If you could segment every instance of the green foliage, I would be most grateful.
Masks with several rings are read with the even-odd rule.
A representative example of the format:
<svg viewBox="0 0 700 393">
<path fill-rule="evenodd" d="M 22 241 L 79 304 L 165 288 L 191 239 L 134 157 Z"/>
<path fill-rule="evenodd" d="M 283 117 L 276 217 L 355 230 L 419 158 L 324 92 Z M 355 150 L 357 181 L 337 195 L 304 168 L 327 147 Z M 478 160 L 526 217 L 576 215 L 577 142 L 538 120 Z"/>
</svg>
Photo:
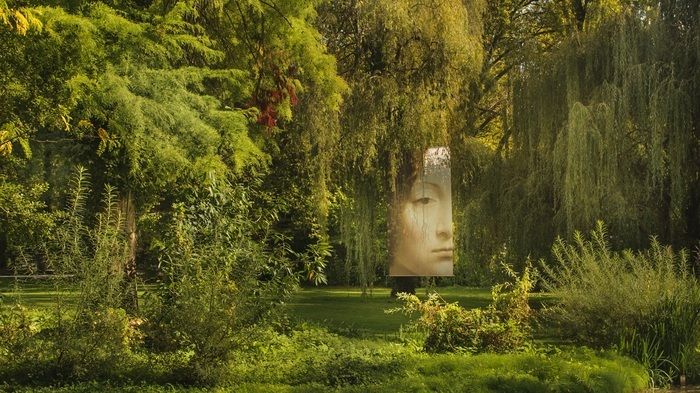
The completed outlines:
<svg viewBox="0 0 700 393">
<path fill-rule="evenodd" d="M 144 317 L 128 316 L 121 306 L 126 292 L 124 266 L 127 246 L 122 209 L 116 205 L 113 190 L 108 187 L 104 199 L 105 209 L 90 222 L 86 220 L 86 202 L 89 191 L 89 183 L 85 170 L 81 168 L 75 177 L 66 212 L 57 228 L 54 240 L 45 246 L 47 263 L 53 273 L 54 297 L 48 313 L 38 318 L 21 307 L 2 310 L 2 329 L 7 338 L 0 349 L 0 362 L 4 367 L 3 376 L 23 383 L 72 380 L 137 378 L 211 384 L 219 381 L 232 352 L 250 339 L 256 326 L 268 322 L 277 305 L 281 304 L 296 286 L 298 277 L 283 248 L 269 232 L 275 215 L 265 217 L 254 207 L 250 189 L 241 184 L 218 183 L 213 176 L 203 191 L 207 196 L 194 198 L 191 206 L 178 205 L 161 240 L 163 276 L 159 286 L 147 296 Z M 76 291 L 70 302 L 66 297 L 65 290 Z"/>
<path fill-rule="evenodd" d="M 31 314 L 27 308 L 20 305 L 15 305 L 8 309 L 3 303 L 4 307 L 0 315 L 0 330 L 4 338 L 0 351 L 0 361 L 7 369 L 12 369 L 13 363 L 20 369 L 24 368 L 34 360 L 38 359 L 41 352 L 40 348 L 36 344 L 35 336 L 39 328 L 39 322 L 37 316 Z M 12 375 L 12 370 L 7 374 Z"/>
<path fill-rule="evenodd" d="M 401 311 L 407 314 L 419 313 L 420 317 L 416 323 L 418 328 L 427 333 L 423 348 L 428 352 L 442 352 L 465 351 L 472 353 L 493 352 L 509 352 L 524 348 L 529 335 L 529 320 L 531 312 L 527 299 L 533 285 L 529 264 L 519 277 L 506 266 L 515 282 L 495 285 L 492 291 L 492 304 L 486 309 L 476 308 L 468 310 L 456 303 L 447 303 L 435 293 L 428 294 L 428 300 L 422 301 L 415 295 L 402 293 L 397 296 L 404 302 L 401 308 L 389 310 L 389 312 Z"/>
<path fill-rule="evenodd" d="M 33 161 L 30 171 L 45 178 L 52 188 L 65 188 L 66 177 L 54 177 L 52 161 L 88 164 L 96 184 L 115 183 L 122 193 L 119 198 L 136 207 L 129 221 L 139 222 L 141 217 L 165 209 L 174 201 L 183 201 L 205 181 L 206 174 L 213 171 L 221 178 L 240 173 L 254 165 L 261 168 L 271 164 L 270 156 L 279 154 L 280 133 L 285 127 L 293 131 L 290 137 L 307 158 L 318 143 L 326 153 L 332 133 L 323 116 L 336 113 L 346 84 L 336 75 L 334 58 L 325 53 L 325 48 L 313 25 L 315 1 L 241 2 L 154 2 L 149 6 L 119 2 L 96 3 L 73 1 L 15 10 L 3 3 L 0 51 L 4 53 L 0 75 L 0 153 L 4 157 L 21 148 L 27 156 L 35 149 L 45 156 Z M 312 185 L 325 188 L 328 157 L 307 173 L 317 180 Z M 15 18 L 37 16 L 41 28 L 28 28 L 21 34 L 15 34 Z M 293 107 L 303 98 L 307 114 L 293 124 Z M 282 122 L 276 127 L 261 123 L 262 116 Z M 271 190 L 285 195 L 285 189 L 272 182 Z M 147 232 L 146 240 L 158 236 Z"/>
<path fill-rule="evenodd" d="M 518 62 L 504 98 L 512 101 L 512 109 L 506 108 L 502 132 L 512 131 L 502 149 L 494 148 L 497 156 L 479 165 L 472 178 L 467 177 L 463 196 L 455 192 L 466 212 L 454 214 L 459 221 L 456 241 L 468 250 L 466 261 L 477 269 L 457 270 L 462 274 L 479 270 L 488 259 L 506 245 L 510 264 L 524 261 L 529 254 L 536 258 L 548 256 L 550 246 L 558 236 L 571 241 L 574 229 L 585 230 L 594 228 L 596 220 L 603 219 L 617 235 L 611 241 L 613 248 L 647 248 L 652 235 L 676 247 L 695 248 L 698 238 L 700 197 L 697 176 L 699 159 L 697 153 L 699 104 L 696 92 L 700 75 L 696 66 L 700 36 L 696 1 L 629 2 L 623 1 L 580 2 L 581 1 L 536 2 L 546 8 L 536 15 L 552 19 L 539 21 L 553 28 L 542 30 L 543 36 L 552 35 L 539 55 L 532 54 Z M 483 146 L 467 150 L 459 156 L 468 161 L 477 160 L 467 153 L 478 156 L 493 143 L 482 138 Z M 576 3 L 587 4 L 579 27 L 574 11 Z M 465 171 L 453 169 L 454 177 Z"/>
<path fill-rule="evenodd" d="M 320 329 L 299 329 L 288 336 L 265 333 L 266 344 L 238 354 L 240 361 L 234 365 L 231 382 L 218 388 L 204 388 L 131 383 L 119 385 L 101 382 L 90 382 L 58 387 L 31 387 L 13 386 L 13 391 L 50 392 L 187 392 L 198 393 L 206 391 L 285 392 L 348 392 L 438 391 L 563 393 L 568 392 L 625 393 L 641 391 L 647 385 L 643 368 L 628 359 L 608 353 L 599 353 L 588 350 L 571 351 L 554 354 L 512 354 L 506 355 L 486 354 L 474 356 L 434 355 L 417 354 L 389 344 L 376 345 L 368 342 L 341 340 Z M 337 377 L 345 374 L 326 374 L 329 370 L 325 365 L 336 365 L 352 374 L 354 378 L 337 385 Z M 372 367 L 381 365 L 390 372 L 379 372 Z"/>
<path fill-rule="evenodd" d="M 645 387 L 647 378 L 642 367 L 628 359 L 609 353 L 599 353 L 589 350 L 582 350 L 549 354 L 485 354 L 470 356 L 455 354 L 427 354 L 414 351 L 404 346 L 338 337 L 323 330 L 306 326 L 295 329 L 287 336 L 268 332 L 260 336 L 255 345 L 239 355 L 239 361 L 233 364 L 231 386 L 242 390 L 249 389 L 253 391 L 277 388 L 286 391 L 390 392 L 412 390 L 506 392 L 510 391 L 555 392 L 580 391 L 605 392 L 633 392 Z"/>
<path fill-rule="evenodd" d="M 443 146 L 452 144 L 452 121 L 460 87 L 470 82 L 481 58 L 479 42 L 481 1 L 385 1 L 363 2 L 340 0 L 328 3 L 319 9 L 321 30 L 328 41 L 329 51 L 341 60 L 339 71 L 347 80 L 351 90 L 344 103 L 340 117 L 342 147 L 337 150 L 333 179 L 339 196 L 336 219 L 340 245 L 345 249 L 345 272 L 357 280 L 365 291 L 370 289 L 383 269 L 386 258 L 386 207 L 396 191 L 397 176 L 407 157 L 430 146 Z"/>
<path fill-rule="evenodd" d="M 266 250 L 266 243 L 278 248 L 266 234 L 272 222 L 259 216 L 257 221 L 253 220 L 254 211 L 248 189 L 241 185 L 219 182 L 212 178 L 209 185 L 203 191 L 207 196 L 198 198 L 192 206 L 179 205 L 170 220 L 169 236 L 163 238 L 163 258 L 160 263 L 164 274 L 150 302 L 147 327 L 147 344 L 156 351 L 191 353 L 188 363 L 182 372 L 181 379 L 188 382 L 210 383 L 215 382 L 222 366 L 232 353 L 247 337 L 254 326 L 265 322 L 273 307 L 283 301 L 294 287 L 298 279 L 285 256 L 274 249 Z"/>
<path fill-rule="evenodd" d="M 97 312 L 105 312 L 109 308 L 117 308 L 122 306 L 125 255 L 127 251 L 127 241 L 124 231 L 124 214 L 117 202 L 116 189 L 106 185 L 103 197 L 103 210 L 95 216 L 93 223 L 87 220 L 86 201 L 91 191 L 89 177 L 85 168 L 79 167 L 72 181 L 72 189 L 68 199 L 65 215 L 57 227 L 54 237 L 47 246 L 46 265 L 57 276 L 55 282 L 57 291 L 64 285 L 76 285 L 79 297 L 76 313 L 76 318 Z M 25 270 L 31 271 L 31 265 L 25 265 Z M 65 317 L 59 313 L 58 318 Z"/>
<path fill-rule="evenodd" d="M 600 222 L 589 240 L 577 232 L 575 244 L 568 244 L 560 239 L 553 247 L 555 262 L 544 266 L 546 274 L 546 288 L 552 292 L 558 302 L 550 310 L 566 335 L 582 343 L 603 347 L 617 346 L 620 350 L 642 362 L 650 371 L 656 383 L 666 384 L 682 374 L 694 379 L 697 368 L 695 351 L 700 343 L 700 284 L 689 270 L 686 252 L 674 253 L 670 247 L 661 246 L 654 238 L 650 250 L 637 252 L 615 252 L 610 250 L 608 238 L 604 226 Z"/>
<path fill-rule="evenodd" d="M 38 19 L 30 9 L 24 8 L 9 8 L 6 1 L 2 1 L 0 4 L 0 27 L 1 27 L 19 35 L 26 35 L 29 30 L 41 30 L 43 26 L 42 22 Z"/>
<path fill-rule="evenodd" d="M 604 370 L 609 364 L 590 354 L 559 358 L 564 367 L 539 358 L 479 358 L 505 365 L 492 374 L 469 371 L 467 358 L 429 358 L 401 348 L 366 345 L 361 348 L 321 331 L 261 336 L 284 348 L 246 348 L 301 277 L 320 284 L 347 274 L 366 291 L 386 273 L 386 206 L 396 191 L 396 180 L 410 153 L 432 145 L 449 145 L 453 152 L 456 204 L 457 282 L 487 282 L 494 277 L 481 262 L 522 262 L 529 253 L 540 254 L 558 233 L 567 236 L 605 216 L 619 235 L 614 244 L 644 247 L 651 232 L 670 244 L 688 246 L 698 238 L 700 189 L 698 185 L 698 15 L 694 0 L 632 1 L 353 1 L 279 0 L 107 2 L 0 2 L 0 269 L 9 258 L 23 272 L 55 272 L 52 311 L 40 316 L 17 305 L 0 313 L 0 373 L 2 381 L 65 381 L 97 378 L 213 383 L 237 379 L 252 390 L 287 389 L 290 382 L 301 389 L 448 390 L 456 378 L 484 390 L 556 391 L 640 388 L 635 366 Z M 654 381 L 677 373 L 697 374 L 697 282 L 658 267 L 686 263 L 653 241 L 649 254 L 561 248 L 562 259 L 603 260 L 604 268 L 621 274 L 622 288 L 590 291 L 596 281 L 618 283 L 593 268 L 578 284 L 576 297 L 564 298 L 575 310 L 587 342 L 616 345 L 655 371 Z M 435 298 L 413 304 L 434 326 L 428 350 L 506 351 L 523 345 L 530 313 L 527 303 L 532 277 L 524 275 L 510 287 L 495 286 L 490 308 L 469 311 Z M 147 258 L 160 284 L 149 296 L 144 316 L 129 315 L 121 308 L 127 297 L 125 267 Z M 228 367 L 244 369 L 237 357 L 259 366 L 271 376 L 249 370 L 237 377 Z M 582 306 L 573 302 L 602 293 L 615 299 L 606 310 L 601 300 Z M 89 168 L 69 186 L 69 171 L 75 163 Z M 68 188 L 74 189 L 68 210 L 59 210 Z M 628 293 L 637 279 L 645 284 L 634 299 Z M 89 193 L 88 178 L 106 194 Z M 422 370 L 408 363 L 417 359 L 428 364 Z M 607 265 L 622 260 L 623 271 Z M 76 292 L 73 304 L 64 291 Z M 338 277 L 325 275 L 331 265 Z"/>
<path fill-rule="evenodd" d="M 3 229 L 0 237 L 4 236 L 9 250 L 5 251 L 9 259 L 20 259 L 24 257 L 30 258 L 41 254 L 43 242 L 49 235 L 56 225 L 56 215 L 46 212 L 45 205 L 41 200 L 41 196 L 46 192 L 46 184 L 21 184 L 0 175 L 0 225 Z"/>
<path fill-rule="evenodd" d="M 400 375 L 406 368 L 409 354 L 402 347 L 383 344 L 370 341 L 351 340 L 332 334 L 321 328 L 302 325 L 286 335 L 265 331 L 243 352 L 238 354 L 238 361 L 231 364 L 231 379 L 229 383 L 236 385 L 244 383 L 281 383 L 292 385 L 317 384 L 323 386 L 340 387 L 352 385 L 365 385 L 382 382 Z"/>
<path fill-rule="evenodd" d="M 307 252 L 302 254 L 295 254 L 302 263 L 304 267 L 303 269 L 306 280 L 312 282 L 316 285 L 327 283 L 327 278 L 325 273 L 326 261 L 332 255 L 331 248 L 328 240 L 328 236 L 323 233 L 321 233 L 317 230 L 315 233 L 316 241 L 309 245 Z"/>
<path fill-rule="evenodd" d="M 73 186 L 64 215 L 60 216 L 52 237 L 45 239 L 42 247 L 44 263 L 55 275 L 53 279 L 55 294 L 49 313 L 38 318 L 19 305 L 2 311 L 2 328 L 9 339 L 3 343 L 1 362 L 6 366 L 6 377 L 23 381 L 61 379 L 90 379 L 114 369 L 125 359 L 129 359 L 133 346 L 141 339 L 137 330 L 138 320 L 129 318 L 121 307 L 124 291 L 123 264 L 126 247 L 121 209 L 117 206 L 114 189 L 106 186 L 103 211 L 88 223 L 85 203 L 90 190 L 85 168 L 78 168 L 73 181 Z M 16 262 L 16 270 L 32 272 L 35 266 L 32 259 L 23 259 Z M 77 292 L 75 304 L 69 306 L 62 291 L 71 287 Z"/>
<path fill-rule="evenodd" d="M 350 339 L 330 333 L 323 328 L 301 325 L 285 329 L 285 333 L 274 332 L 270 326 L 249 332 L 249 339 L 233 350 L 224 367 L 217 371 L 217 387 L 207 387 L 208 391 L 343 391 L 347 392 L 420 390 L 428 388 L 440 391 L 505 391 L 565 392 L 576 391 L 605 392 L 637 392 L 646 385 L 647 378 L 643 368 L 629 359 L 612 354 L 583 350 L 528 351 L 524 353 L 467 355 L 463 354 L 428 354 L 405 345 L 378 340 Z M 1 379 L 10 383 L 0 387 L 32 391 L 184 391 L 201 392 L 201 388 L 170 385 L 189 381 L 191 350 L 156 354 L 150 351 L 135 351 L 101 374 L 94 374 L 97 382 L 79 383 L 71 380 L 61 387 L 41 387 L 45 383 L 57 384 L 58 378 L 44 381 L 34 379 L 29 387 L 7 378 Z M 36 320 L 37 314 L 32 312 L 30 319 Z"/>
<path fill-rule="evenodd" d="M 119 373 L 137 373 L 144 356 L 184 381 L 212 382 L 221 366 L 254 326 L 267 320 L 275 306 L 283 302 L 299 280 L 302 267 L 310 278 L 323 283 L 325 259 L 329 256 L 327 235 L 305 215 L 303 224 L 315 228 L 311 245 L 292 251 L 289 238 L 274 228 L 282 205 L 298 203 L 304 195 L 284 188 L 287 183 L 310 191 L 324 187 L 333 135 L 323 116 L 336 116 L 346 84 L 337 76 L 334 58 L 326 53 L 322 40 L 312 25 L 316 1 L 291 1 L 269 4 L 256 1 L 152 2 L 148 8 L 142 3 L 68 1 L 17 9 L 0 2 L 0 182 L 1 256 L 21 259 L 26 272 L 47 271 L 55 274 L 56 294 L 72 288 L 77 291 L 76 305 L 57 295 L 54 311 L 29 341 L 44 349 L 37 364 L 44 377 L 58 379 L 105 377 L 119 379 Z M 148 299 L 146 321 L 118 309 L 125 302 L 127 281 L 135 274 L 135 260 L 145 254 L 161 264 L 152 268 L 161 278 L 159 292 Z M 316 167 L 302 173 L 309 182 L 294 179 L 299 172 L 276 173 L 266 168 L 289 157 L 283 151 L 289 139 L 291 155 L 305 159 L 323 149 L 324 158 Z M 75 183 L 69 211 L 54 214 L 68 183 L 67 168 L 79 162 L 88 168 Z M 85 190 L 89 176 L 97 187 L 112 183 L 120 189 L 107 188 L 104 210 L 97 206 L 99 199 Z M 142 355 L 139 340 L 119 339 L 131 335 L 125 326 L 148 333 L 144 345 L 165 353 Z M 44 230 L 33 235 L 38 246 L 21 250 L 20 243 L 36 227 Z M 292 108 L 305 98 L 303 115 L 296 124 Z M 287 259 L 295 251 L 307 258 L 296 265 Z M 235 178 L 242 184 L 231 185 L 214 180 Z M 311 197 L 304 210 L 317 209 Z M 99 370 L 89 370 L 84 363 L 93 362 Z M 261 174 L 269 174 L 270 183 L 264 183 Z M 135 241 L 138 233 L 146 242 Z"/>
</svg>

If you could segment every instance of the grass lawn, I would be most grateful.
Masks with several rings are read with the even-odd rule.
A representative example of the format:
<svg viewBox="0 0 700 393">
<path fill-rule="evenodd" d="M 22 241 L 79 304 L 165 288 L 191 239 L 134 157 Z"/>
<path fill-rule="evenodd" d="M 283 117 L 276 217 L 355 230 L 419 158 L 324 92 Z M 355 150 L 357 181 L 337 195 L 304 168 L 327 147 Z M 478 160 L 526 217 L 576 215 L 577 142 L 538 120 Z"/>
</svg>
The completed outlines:
<svg viewBox="0 0 700 393">
<path fill-rule="evenodd" d="M 290 317 L 297 321 L 304 321 L 326 327 L 331 331 L 343 335 L 353 337 L 372 337 L 390 339 L 396 336 L 402 325 L 409 323 L 409 318 L 401 313 L 386 314 L 384 310 L 398 307 L 401 303 L 389 296 L 390 288 L 374 288 L 371 294 L 363 296 L 360 289 L 349 287 L 321 287 L 319 288 L 306 288 L 297 293 L 287 306 Z M 487 307 L 491 301 L 491 288 L 451 287 L 439 287 L 430 289 L 437 292 L 447 302 L 458 302 L 461 306 L 466 308 Z M 531 307 L 540 308 L 543 302 L 550 298 L 545 294 L 534 294 L 531 299 Z M 426 295 L 426 288 L 418 288 L 416 294 L 423 299 Z"/>
<path fill-rule="evenodd" d="M 127 379 L 72 383 L 67 386 L 15 386 L 0 379 L 0 392 L 154 392 L 297 392 L 395 392 L 399 391 L 432 392 L 461 391 L 478 392 L 636 392 L 646 385 L 645 371 L 638 364 L 612 354 L 570 348 L 562 350 L 551 347 L 544 352 L 511 354 L 455 355 L 429 355 L 406 343 L 398 332 L 410 319 L 400 313 L 386 314 L 384 310 L 399 306 L 399 302 L 389 297 L 389 288 L 375 288 L 370 295 L 363 296 L 358 288 L 338 287 L 304 288 L 293 296 L 285 308 L 292 321 L 314 325 L 297 328 L 286 335 L 268 331 L 254 340 L 253 347 L 236 353 L 221 380 L 222 386 L 217 388 L 198 388 L 164 384 L 155 380 L 142 383 Z M 37 312 L 51 305 L 56 295 L 53 285 L 47 280 L 27 282 L 18 291 L 12 279 L 0 279 L 0 293 L 6 306 L 17 300 Z M 464 308 L 485 307 L 491 302 L 490 288 L 444 287 L 433 289 L 449 302 L 459 302 Z M 137 370 L 134 375 L 154 373 L 151 369 L 150 359 L 137 356 L 124 365 L 127 375 Z M 531 306 L 538 309 L 550 297 L 537 294 L 531 298 Z M 61 292 L 70 303 L 76 292 Z M 426 296 L 426 289 L 420 287 L 416 293 L 422 298 Z"/>
<path fill-rule="evenodd" d="M 391 288 L 377 287 L 364 296 L 359 288 L 349 287 L 313 287 L 304 288 L 294 295 L 286 307 L 290 318 L 296 322 L 306 322 L 329 329 L 332 332 L 348 337 L 372 338 L 393 340 L 398 334 L 401 328 L 409 322 L 409 317 L 399 313 L 387 314 L 385 310 L 398 307 L 400 302 L 389 296 Z M 0 297 L 6 305 L 18 300 L 27 307 L 37 309 L 47 308 L 53 304 L 58 294 L 63 300 L 71 302 L 77 294 L 69 290 L 57 292 L 49 279 L 23 279 L 16 281 L 10 278 L 0 278 Z M 491 288 L 455 287 L 435 287 L 430 290 L 435 291 L 446 301 L 458 303 L 465 308 L 487 307 L 491 300 Z M 545 294 L 533 294 L 531 298 L 531 307 L 538 308 L 551 297 Z M 426 288 L 418 288 L 416 294 L 423 299 L 427 294 Z M 545 332 L 535 332 L 538 339 L 550 340 Z M 148 285 L 140 287 L 147 290 Z"/>
<path fill-rule="evenodd" d="M 383 310 L 397 307 L 399 304 L 396 300 L 389 297 L 390 289 L 386 288 L 374 288 L 372 295 L 363 296 L 358 288 L 310 288 L 303 290 L 296 294 L 287 306 L 289 315 L 293 320 L 310 322 L 317 325 L 326 327 L 333 332 L 348 336 L 375 336 L 384 337 L 396 334 L 401 326 L 410 320 L 400 313 L 387 314 Z"/>
<path fill-rule="evenodd" d="M 360 288 L 348 287 L 306 287 L 297 292 L 286 306 L 286 311 L 293 322 L 304 322 L 326 328 L 330 331 L 347 337 L 383 339 L 393 341 L 398 337 L 399 333 L 409 322 L 409 317 L 399 312 L 389 314 L 384 311 L 400 306 L 400 301 L 389 296 L 391 288 L 379 287 L 375 288 L 369 293 L 363 296 Z M 55 301 L 57 295 L 69 303 L 75 299 L 77 293 L 69 290 L 57 292 L 50 279 L 23 279 L 16 281 L 10 278 L 0 278 L 0 298 L 5 305 L 12 304 L 17 301 L 30 308 L 39 310 L 50 307 Z M 446 302 L 457 302 L 464 308 L 488 307 L 491 300 L 491 288 L 481 288 L 452 286 L 454 287 L 434 287 L 429 290 L 437 292 Z M 550 297 L 546 294 L 532 294 L 530 303 L 532 308 L 539 309 Z M 534 332 L 535 339 L 546 342 L 554 342 L 553 338 L 547 330 L 541 328 Z M 419 297 L 424 298 L 428 295 L 426 288 L 418 288 L 416 292 Z M 142 285 L 140 293 L 148 289 L 150 285 Z"/>
</svg>

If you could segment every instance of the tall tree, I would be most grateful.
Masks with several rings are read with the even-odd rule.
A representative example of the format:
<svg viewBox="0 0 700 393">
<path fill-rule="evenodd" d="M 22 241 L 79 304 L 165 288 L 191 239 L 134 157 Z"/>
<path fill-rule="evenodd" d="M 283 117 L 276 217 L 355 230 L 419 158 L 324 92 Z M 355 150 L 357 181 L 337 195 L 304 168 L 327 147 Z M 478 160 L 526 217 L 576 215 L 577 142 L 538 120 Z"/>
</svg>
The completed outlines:
<svg viewBox="0 0 700 393">
<path fill-rule="evenodd" d="M 117 185 L 129 226 L 130 252 L 126 267 L 134 276 L 137 251 L 137 223 L 169 211 L 171 203 L 197 197 L 208 178 L 230 178 L 243 175 L 246 168 L 256 167 L 263 172 L 279 149 L 276 139 L 293 120 L 292 109 L 298 101 L 307 99 L 324 111 L 333 112 L 339 106 L 344 85 L 311 24 L 314 3 L 294 1 L 265 2 L 253 1 L 194 1 L 98 4 L 68 1 L 60 7 L 12 8 L 13 4 L 2 4 L 3 38 L 0 78 L 3 82 L 0 122 L 3 130 L 3 151 L 27 139 L 33 150 L 41 151 L 45 178 L 54 190 L 65 187 L 66 176 L 56 176 L 56 166 L 68 167 L 77 162 L 88 163 L 95 182 Z M 303 122 L 304 135 L 292 136 L 301 139 L 324 134 L 321 122 Z"/>
<path fill-rule="evenodd" d="M 491 239 L 492 245 L 483 251 L 480 258 L 505 250 L 513 260 L 520 260 L 529 255 L 544 256 L 556 236 L 568 237 L 575 229 L 583 230 L 592 227 L 597 219 L 604 219 L 615 235 L 615 247 L 644 247 L 650 235 L 657 235 L 667 242 L 691 248 L 697 240 L 698 206 L 697 182 L 698 176 L 697 135 L 698 97 L 695 88 L 697 81 L 698 4 L 693 2 L 621 2 L 604 12 L 599 8 L 603 2 L 589 2 L 583 29 L 564 34 L 554 50 L 520 65 L 513 87 L 511 154 L 487 167 L 472 188 L 470 219 L 487 230 L 470 234 L 472 245 L 480 239 Z M 607 16 L 598 18 L 592 9 Z"/>
<path fill-rule="evenodd" d="M 481 4 L 471 1 L 384 1 L 368 2 L 342 0 L 332 2 L 320 9 L 319 25 L 328 42 L 329 50 L 338 58 L 340 74 L 350 83 L 351 92 L 344 105 L 341 117 L 341 140 L 336 181 L 339 186 L 336 193 L 341 204 L 339 211 L 342 242 L 347 249 L 347 270 L 354 273 L 365 290 L 376 280 L 376 271 L 384 269 L 386 246 L 386 206 L 396 188 L 396 175 L 408 155 L 430 146 L 452 144 L 451 125 L 460 87 L 469 81 L 481 60 L 479 40 L 481 28 Z"/>
</svg>

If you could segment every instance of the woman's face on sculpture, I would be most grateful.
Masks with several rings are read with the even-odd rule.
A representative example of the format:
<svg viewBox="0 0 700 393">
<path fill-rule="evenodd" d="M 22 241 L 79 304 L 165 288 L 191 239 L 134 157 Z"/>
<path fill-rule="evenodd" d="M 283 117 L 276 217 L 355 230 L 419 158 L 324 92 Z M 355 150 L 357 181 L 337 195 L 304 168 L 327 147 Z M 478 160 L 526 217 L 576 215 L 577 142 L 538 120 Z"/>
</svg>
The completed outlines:
<svg viewBox="0 0 700 393">
<path fill-rule="evenodd" d="M 392 261 L 390 268 L 390 276 L 449 276 L 453 274 L 453 242 L 450 171 L 446 148 L 437 148 L 426 151 L 425 168 L 412 182 L 400 199 L 398 209 L 395 209 Z M 430 160 L 436 156 L 443 155 L 442 160 Z"/>
</svg>

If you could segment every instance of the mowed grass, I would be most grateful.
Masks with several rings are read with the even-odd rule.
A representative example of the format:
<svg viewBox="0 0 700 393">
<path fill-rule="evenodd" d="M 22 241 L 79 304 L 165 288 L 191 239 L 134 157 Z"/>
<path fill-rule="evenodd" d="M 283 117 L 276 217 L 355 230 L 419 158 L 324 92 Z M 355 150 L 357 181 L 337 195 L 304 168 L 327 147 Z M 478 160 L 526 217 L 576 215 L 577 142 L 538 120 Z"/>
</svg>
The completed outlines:
<svg viewBox="0 0 700 393">
<path fill-rule="evenodd" d="M 58 300 L 64 303 L 71 304 L 77 301 L 78 297 L 78 289 L 66 284 L 66 280 L 60 280 L 58 287 L 56 281 L 50 277 L 34 278 L 21 278 L 17 279 L 6 277 L 0 277 L 0 305 L 6 305 L 20 304 L 31 309 L 42 310 L 54 306 Z M 147 291 L 153 288 L 152 284 L 139 285 L 139 295 L 141 296 Z"/>
<path fill-rule="evenodd" d="M 358 288 L 336 287 L 304 288 L 294 295 L 285 308 L 292 321 L 320 326 L 295 326 L 292 331 L 282 334 L 269 330 L 262 331 L 252 347 L 236 353 L 227 371 L 223 373 L 220 387 L 199 388 L 156 383 L 160 380 L 156 373 L 151 381 L 134 382 L 129 379 L 103 380 L 92 382 L 77 382 L 64 386 L 14 386 L 0 381 L 0 392 L 146 392 L 285 392 L 395 392 L 399 391 L 472 392 L 591 392 L 630 393 L 640 391 L 646 384 L 646 374 L 641 366 L 616 355 L 575 349 L 513 354 L 487 354 L 467 356 L 461 354 L 431 355 L 423 353 L 416 347 L 395 342 L 402 326 L 409 324 L 409 318 L 400 313 L 388 314 L 384 310 L 401 306 L 399 301 L 389 296 L 390 288 L 376 288 L 365 296 Z M 6 307 L 19 301 L 25 306 L 40 312 L 53 304 L 56 298 L 55 286 L 48 280 L 25 281 L 19 289 L 13 280 L 1 279 L 0 286 L 1 306 Z M 449 302 L 457 302 L 465 308 L 487 307 L 491 300 L 490 288 L 439 287 L 430 289 Z M 150 364 L 135 356 L 122 371 L 135 367 L 134 375 L 149 375 Z M 546 295 L 534 294 L 530 305 L 537 309 L 550 298 Z M 77 300 L 76 291 L 62 290 L 59 296 L 69 303 Z M 427 297 L 426 289 L 420 287 L 416 292 L 421 299 Z M 144 286 L 145 291 L 154 287 Z"/>
<path fill-rule="evenodd" d="M 312 287 L 302 289 L 295 294 L 287 305 L 285 310 L 293 321 L 309 323 L 326 328 L 335 333 L 350 337 L 390 339 L 396 336 L 410 321 L 409 317 L 399 312 L 387 313 L 386 310 L 400 307 L 401 302 L 395 298 L 390 297 L 390 288 L 377 287 L 363 295 L 361 288 L 349 287 Z M 76 300 L 77 292 L 68 288 L 57 291 L 55 284 L 50 278 L 33 279 L 29 278 L 18 279 L 8 278 L 0 278 L 0 298 L 5 306 L 19 303 L 27 307 L 39 310 L 51 307 L 59 298 L 64 302 L 70 303 Z M 468 308 L 487 307 L 491 301 L 491 289 L 487 287 L 481 288 L 452 286 L 454 287 L 433 287 L 428 291 L 437 292 L 446 302 L 457 302 L 463 307 Z M 531 307 L 538 309 L 550 298 L 547 294 L 533 294 L 531 298 Z M 422 299 L 427 297 L 428 292 L 427 288 L 418 288 L 416 294 Z M 141 290 L 148 290 L 150 286 L 141 286 Z"/>
<path fill-rule="evenodd" d="M 299 322 L 303 321 L 328 328 L 331 331 L 347 336 L 391 338 L 410 322 L 410 318 L 400 313 L 386 314 L 385 310 L 399 307 L 402 302 L 390 297 L 390 288 L 374 288 L 371 293 L 363 295 L 359 288 L 345 287 L 321 287 L 303 289 L 296 294 L 287 306 L 289 317 Z M 430 291 L 437 292 L 446 302 L 457 302 L 463 307 L 468 308 L 487 307 L 491 301 L 491 288 L 455 287 L 430 288 Z M 534 294 L 531 299 L 531 307 L 537 309 L 550 298 L 547 294 Z M 421 298 L 427 298 L 427 289 L 418 287 L 416 294 Z"/>
<path fill-rule="evenodd" d="M 77 296 L 77 292 L 70 288 L 64 288 L 58 291 L 52 278 L 14 278 L 2 277 L 0 280 L 0 300 L 4 305 L 21 304 L 27 307 L 37 309 L 42 309 L 50 307 L 55 304 L 59 298 L 63 301 L 72 302 Z"/>
<path fill-rule="evenodd" d="M 307 287 L 299 290 L 286 305 L 284 310 L 294 324 L 305 323 L 324 328 L 333 333 L 350 338 L 359 338 L 395 342 L 409 337 L 418 338 L 417 333 L 411 329 L 411 322 L 419 315 L 407 316 L 400 312 L 389 313 L 385 311 L 401 307 L 401 301 L 390 296 L 390 288 L 378 287 L 363 295 L 361 288 L 349 287 Z M 50 279 L 22 279 L 0 278 L 0 307 L 7 307 L 16 304 L 20 304 L 30 309 L 34 313 L 41 313 L 49 309 L 59 301 L 69 305 L 77 300 L 77 291 L 66 287 L 57 292 L 55 283 Z M 427 298 L 428 292 L 436 292 L 447 302 L 457 302 L 464 308 L 488 307 L 491 301 L 491 289 L 487 287 L 480 288 L 453 286 L 447 287 L 418 288 L 415 293 L 422 299 Z M 533 339 L 541 344 L 564 344 L 553 328 L 542 324 L 534 324 Z M 552 299 L 549 294 L 536 293 L 531 295 L 530 304 L 533 309 L 539 309 Z M 153 289 L 153 285 L 140 285 L 140 294 Z"/>
<path fill-rule="evenodd" d="M 289 316 L 297 322 L 306 322 L 325 327 L 334 332 L 348 336 L 383 336 L 396 334 L 402 325 L 409 323 L 409 318 L 401 313 L 386 314 L 384 310 L 400 306 L 397 300 L 389 296 L 390 288 L 374 288 L 371 294 L 363 295 L 360 289 L 347 287 L 327 288 L 309 288 L 299 291 L 292 299 L 287 308 Z"/>
</svg>

